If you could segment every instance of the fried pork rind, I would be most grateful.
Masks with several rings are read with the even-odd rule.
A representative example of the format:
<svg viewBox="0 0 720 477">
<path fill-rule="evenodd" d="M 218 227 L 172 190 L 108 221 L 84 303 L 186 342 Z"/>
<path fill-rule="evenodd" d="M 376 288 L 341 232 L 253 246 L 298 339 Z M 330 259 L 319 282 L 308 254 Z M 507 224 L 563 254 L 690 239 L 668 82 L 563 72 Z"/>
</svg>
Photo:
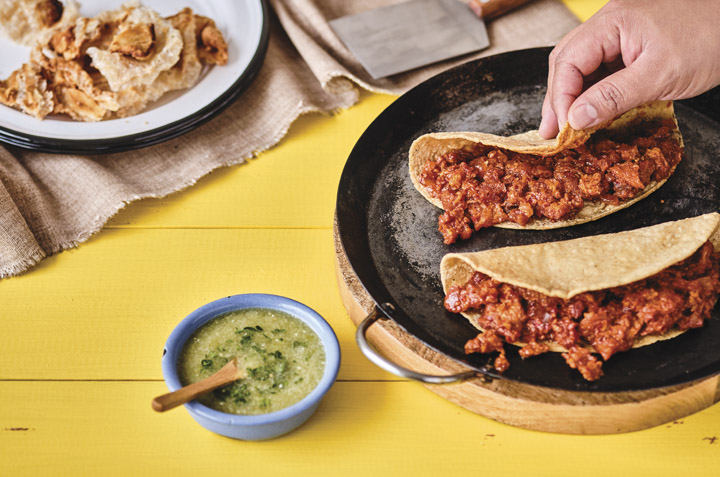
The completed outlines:
<svg viewBox="0 0 720 477">
<path fill-rule="evenodd" d="M 40 49 L 35 49 L 32 53 L 30 62 L 12 74 L 8 80 L 0 83 L 0 102 L 20 110 L 39 119 L 43 118 L 50 114 L 66 114 L 79 121 L 96 121 L 106 118 L 110 112 L 117 110 L 118 106 L 112 94 L 101 90 L 96 86 L 92 77 L 76 62 L 67 60 L 62 57 L 47 58 Z"/>
<path fill-rule="evenodd" d="M 205 64 L 211 64 L 226 65 L 228 58 L 228 48 L 222 34 L 217 28 L 213 20 L 203 16 L 195 15 L 198 58 Z"/>
<path fill-rule="evenodd" d="M 66 114 L 79 121 L 97 121 L 114 117 L 125 117 L 136 114 L 169 91 L 190 88 L 197 82 L 205 64 L 226 64 L 228 55 L 227 45 L 212 19 L 193 14 L 191 8 L 185 8 L 176 15 L 163 19 L 157 13 L 135 1 L 125 3 L 120 9 L 104 12 L 93 18 L 77 17 L 78 6 L 72 1 L 67 1 L 60 20 L 45 31 L 31 55 L 31 61 L 0 84 L 0 102 L 41 119 L 51 113 Z M 52 9 L 58 0 L 26 0 L 0 0 L 0 5 L 7 5 L 9 9 L 0 11 L 0 19 L 11 19 L 27 5 L 40 5 L 45 19 L 54 19 Z"/>
<path fill-rule="evenodd" d="M 118 22 L 118 33 L 122 30 L 124 24 L 129 24 L 128 28 L 134 25 L 152 25 L 155 33 L 155 48 L 151 56 L 143 60 L 139 60 L 119 52 L 104 50 L 94 46 L 87 49 L 87 54 L 92 60 L 92 66 L 98 70 L 106 79 L 111 90 L 116 92 L 125 88 L 152 84 L 163 71 L 168 70 L 178 62 L 183 46 L 182 35 L 170 22 L 162 18 L 154 11 L 136 3 L 126 4 L 119 10 L 103 13 L 97 17 L 101 20 L 109 23 Z"/>
<path fill-rule="evenodd" d="M 31 61 L 15 72 L 6 81 L 0 82 L 0 103 L 13 107 L 41 120 L 50 114 L 66 114 L 79 121 L 96 121 L 106 118 L 109 113 L 118 109 L 118 105 L 111 93 L 103 91 L 95 85 L 93 78 L 76 62 L 59 57 L 47 58 L 40 49 L 36 48 L 31 55 Z"/>
<path fill-rule="evenodd" d="M 135 86 L 118 91 L 116 97 L 121 106 L 116 114 L 120 117 L 125 117 L 133 115 L 144 109 L 148 104 L 157 100 L 169 91 L 188 88 L 196 83 L 202 70 L 202 65 L 198 58 L 196 46 L 196 30 L 195 19 L 197 18 L 188 7 L 177 14 L 166 19 L 182 33 L 183 47 L 179 61 L 170 69 L 161 73 L 151 85 Z"/>
<path fill-rule="evenodd" d="M 76 120 L 89 122 L 102 120 L 119 107 L 112 93 L 101 89 L 97 86 L 89 73 L 83 69 L 79 63 L 61 57 L 49 58 L 43 56 L 38 62 L 42 65 L 44 74 L 48 79 L 49 86 L 54 93 L 55 103 L 53 113 L 60 114 L 66 114 Z"/>
<path fill-rule="evenodd" d="M 115 34 L 109 47 L 110 52 L 123 54 L 139 60 L 147 59 L 152 54 L 155 41 L 154 24 L 132 24 L 125 22 L 120 27 Z"/>
<path fill-rule="evenodd" d="M 33 14 L 41 26 L 47 28 L 51 27 L 61 19 L 63 11 L 63 4 L 57 0 L 44 0 L 36 4 Z"/>
<path fill-rule="evenodd" d="M 28 46 L 33 46 L 40 42 L 46 42 L 56 29 L 62 29 L 73 23 L 79 16 L 79 4 L 73 0 L 62 2 L 55 0 L 0 0 L 0 30 L 9 38 L 17 43 Z"/>
<path fill-rule="evenodd" d="M 67 60 L 84 59 L 87 48 L 94 46 L 100 48 L 107 48 L 112 40 L 112 36 L 115 29 L 115 26 L 102 22 L 96 18 L 90 18 L 80 17 L 73 24 L 63 29 L 56 31 L 49 40 L 47 46 L 50 51 L 56 54 L 61 55 Z"/>
<path fill-rule="evenodd" d="M 42 74 L 42 68 L 33 62 L 25 64 L 19 69 L 12 73 L 8 79 L 0 82 L 0 103 L 16 108 L 29 115 L 42 119 L 53 112 L 54 106 L 54 96 Z"/>
</svg>

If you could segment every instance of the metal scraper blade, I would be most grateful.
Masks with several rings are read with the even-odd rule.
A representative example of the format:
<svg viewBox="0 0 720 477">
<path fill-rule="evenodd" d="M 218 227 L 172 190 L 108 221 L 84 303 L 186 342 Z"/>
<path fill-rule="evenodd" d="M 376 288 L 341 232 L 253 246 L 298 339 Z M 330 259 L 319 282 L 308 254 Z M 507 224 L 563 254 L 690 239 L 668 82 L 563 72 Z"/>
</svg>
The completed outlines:
<svg viewBox="0 0 720 477">
<path fill-rule="evenodd" d="M 411 0 L 406 2 L 335 19 L 329 22 L 332 28 L 372 77 L 377 79 L 483 49 L 490 45 L 485 25 L 470 9 L 466 4 L 457 0 Z"/>
</svg>

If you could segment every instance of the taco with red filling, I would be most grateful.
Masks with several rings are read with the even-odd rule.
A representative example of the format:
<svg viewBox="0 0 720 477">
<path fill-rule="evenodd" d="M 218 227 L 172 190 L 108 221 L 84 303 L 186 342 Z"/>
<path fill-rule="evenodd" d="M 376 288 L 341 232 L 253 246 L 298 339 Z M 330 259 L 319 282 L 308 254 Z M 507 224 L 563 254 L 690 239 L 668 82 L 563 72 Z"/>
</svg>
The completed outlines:
<svg viewBox="0 0 720 477">
<path fill-rule="evenodd" d="M 520 356 L 526 358 L 548 352 L 560 352 L 569 366 L 578 370 L 586 380 L 593 381 L 602 376 L 602 363 L 617 353 L 677 336 L 689 329 L 702 327 L 711 314 L 720 293 L 720 213 L 712 213 L 696 217 L 618 233 L 592 236 L 566 241 L 502 248 L 472 253 L 454 253 L 445 255 L 441 262 L 441 279 L 445 294 L 444 305 L 450 312 L 461 313 L 481 332 L 465 344 L 465 353 L 499 353 L 493 364 L 500 373 L 508 368 L 509 362 L 505 355 L 504 342 L 518 346 Z"/>
<path fill-rule="evenodd" d="M 683 142 L 671 101 L 657 101 L 636 108 L 607 123 L 588 129 L 577 131 L 566 125 L 554 140 L 543 139 L 537 131 L 506 137 L 476 132 L 445 132 L 425 134 L 414 141 L 409 151 L 409 173 L 414 186 L 424 197 L 444 211 L 439 217 L 438 226 L 446 245 L 469 237 L 476 231 L 489 226 L 529 229 L 551 229 L 579 224 L 598 219 L 626 207 L 646 197 L 661 186 L 674 171 L 683 154 Z"/>
</svg>

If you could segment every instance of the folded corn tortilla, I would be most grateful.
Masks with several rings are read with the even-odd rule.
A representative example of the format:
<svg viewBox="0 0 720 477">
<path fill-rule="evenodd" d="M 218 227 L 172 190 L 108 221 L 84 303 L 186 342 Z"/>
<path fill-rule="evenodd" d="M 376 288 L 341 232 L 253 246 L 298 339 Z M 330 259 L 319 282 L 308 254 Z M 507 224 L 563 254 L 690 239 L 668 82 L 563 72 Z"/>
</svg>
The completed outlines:
<svg viewBox="0 0 720 477">
<path fill-rule="evenodd" d="M 620 131 L 644 122 L 671 119 L 674 125 L 673 136 L 682 148 L 683 141 L 674 112 L 673 101 L 655 101 L 633 109 L 620 116 L 614 120 L 588 129 L 574 130 L 567 123 L 555 139 L 543 139 L 536 130 L 512 136 L 501 136 L 476 132 L 443 132 L 426 134 L 418 138 L 412 143 L 409 154 L 409 169 L 411 179 L 416 189 L 430 202 L 442 209 L 442 204 L 440 200 L 431 196 L 419 182 L 419 178 L 425 164 L 451 151 L 466 148 L 478 143 L 516 152 L 534 155 L 551 155 L 581 146 L 598 130 Z M 525 227 L 510 221 L 494 225 L 501 228 L 546 230 L 580 224 L 595 220 L 627 207 L 641 200 L 659 188 L 667 179 L 660 181 L 651 181 L 644 190 L 632 199 L 613 205 L 600 201 L 586 201 L 582 209 L 575 215 L 565 220 L 555 221 L 545 218 L 532 217 Z M 674 166 L 668 177 L 675 171 Z"/>
<path fill-rule="evenodd" d="M 647 278 L 689 257 L 709 239 L 716 250 L 720 250 L 720 213 L 711 213 L 695 217 L 619 233 L 591 236 L 565 241 L 501 248 L 471 253 L 452 253 L 444 256 L 440 264 L 442 286 L 446 294 L 451 285 L 464 285 L 476 270 L 500 282 L 533 290 L 546 295 L 567 299 L 584 292 L 599 290 L 625 285 Z M 680 335 L 682 331 L 672 330 L 662 335 L 644 336 L 635 341 L 634 348 Z M 483 330 L 477 323 L 478 312 L 467 311 L 462 313 L 476 328 Z M 552 351 L 567 351 L 555 343 L 547 343 Z"/>
</svg>

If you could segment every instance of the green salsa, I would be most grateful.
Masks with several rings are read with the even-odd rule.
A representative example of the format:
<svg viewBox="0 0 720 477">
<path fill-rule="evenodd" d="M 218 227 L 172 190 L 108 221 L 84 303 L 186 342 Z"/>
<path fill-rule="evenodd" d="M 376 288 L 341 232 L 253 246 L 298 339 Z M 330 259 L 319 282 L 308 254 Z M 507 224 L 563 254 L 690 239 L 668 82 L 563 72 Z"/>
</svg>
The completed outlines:
<svg viewBox="0 0 720 477">
<path fill-rule="evenodd" d="M 183 386 L 199 381 L 216 372 L 234 357 L 238 357 L 238 367 L 246 370 L 246 377 L 202 396 L 198 399 L 202 404 L 219 411 L 236 414 L 249 415 L 263 414 L 279 410 L 298 402 L 316 387 L 324 373 L 325 353 L 319 338 L 304 322 L 286 313 L 271 309 L 253 308 L 230 312 L 219 316 L 205 324 L 192 334 L 184 346 L 178 364 L 179 377 Z"/>
</svg>

